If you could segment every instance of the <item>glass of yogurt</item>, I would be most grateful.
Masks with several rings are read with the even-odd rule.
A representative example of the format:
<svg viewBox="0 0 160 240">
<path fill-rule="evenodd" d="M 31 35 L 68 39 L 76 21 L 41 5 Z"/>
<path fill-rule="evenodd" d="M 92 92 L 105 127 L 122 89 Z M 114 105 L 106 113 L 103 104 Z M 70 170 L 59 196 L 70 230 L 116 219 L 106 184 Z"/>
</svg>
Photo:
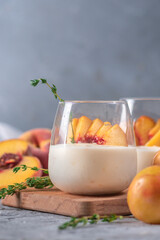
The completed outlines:
<svg viewBox="0 0 160 240">
<path fill-rule="evenodd" d="M 143 118 L 143 125 L 145 125 L 145 117 L 150 118 L 154 121 L 156 126 L 157 121 L 160 121 L 160 98 L 124 98 L 123 100 L 127 103 L 129 108 L 133 123 L 134 130 L 135 128 L 135 123 L 138 118 Z M 155 146 L 153 142 L 149 144 L 137 141 L 137 172 L 138 172 L 147 167 L 152 165 L 153 163 L 153 159 L 155 155 L 160 149 L 159 142 L 158 145 L 155 141 Z M 148 130 L 148 141 L 153 137 L 151 133 L 150 135 L 150 130 Z M 157 130 L 155 127 L 154 135 L 160 128 L 157 127 Z M 135 131 L 135 136 L 136 134 L 136 129 Z"/>
<path fill-rule="evenodd" d="M 125 190 L 131 182 L 137 171 L 137 159 L 132 122 L 127 104 L 123 101 L 67 101 L 59 103 L 53 126 L 49 156 L 49 176 L 54 185 L 62 191 L 74 194 L 93 195 L 115 194 Z"/>
</svg>

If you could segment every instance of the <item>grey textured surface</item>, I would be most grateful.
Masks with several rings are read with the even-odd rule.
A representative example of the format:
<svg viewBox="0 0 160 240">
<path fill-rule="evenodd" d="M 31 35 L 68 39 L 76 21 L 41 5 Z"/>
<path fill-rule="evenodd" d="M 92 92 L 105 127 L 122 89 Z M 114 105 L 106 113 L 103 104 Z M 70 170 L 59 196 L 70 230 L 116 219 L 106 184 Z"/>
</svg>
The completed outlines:
<svg viewBox="0 0 160 240">
<path fill-rule="evenodd" d="M 132 218 L 126 218 L 109 224 L 107 223 L 102 223 L 95 225 L 88 225 L 84 228 L 80 227 L 73 229 L 68 229 L 62 231 L 58 230 L 58 226 L 64 222 L 70 220 L 67 217 L 44 213 L 18 209 L 6 207 L 0 205 L 0 240 L 31 240 L 29 239 L 38 240 L 47 239 L 62 240 L 89 239 L 104 240 L 108 239 L 110 240 L 114 239 L 125 240 L 125 239 L 130 240 L 140 239 L 141 240 L 155 240 L 159 239 L 160 225 L 151 225 L 145 224 Z"/>
<path fill-rule="evenodd" d="M 0 0 L 0 113 L 0 121 L 4 121 L 23 130 L 33 127 L 51 127 L 57 104 L 47 89 L 41 86 L 36 89 L 32 89 L 29 84 L 29 79 L 40 77 L 45 77 L 54 82 L 57 86 L 61 95 L 66 99 L 101 99 L 105 100 L 112 99 L 117 99 L 121 97 L 140 96 L 159 96 L 160 82 L 160 30 L 159 26 L 160 18 L 160 0 L 154 0 L 55 0 Z"/>
</svg>

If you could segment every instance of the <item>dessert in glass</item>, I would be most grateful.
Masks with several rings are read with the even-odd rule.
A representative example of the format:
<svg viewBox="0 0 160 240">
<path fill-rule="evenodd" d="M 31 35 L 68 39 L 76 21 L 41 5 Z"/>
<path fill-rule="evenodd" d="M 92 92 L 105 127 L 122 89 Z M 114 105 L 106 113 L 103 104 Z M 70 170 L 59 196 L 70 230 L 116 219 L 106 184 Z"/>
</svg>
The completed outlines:
<svg viewBox="0 0 160 240">
<path fill-rule="evenodd" d="M 49 155 L 49 175 L 51 180 L 57 188 L 65 192 L 75 194 L 92 195 L 113 194 L 121 192 L 127 188 L 136 174 L 137 167 L 136 150 L 134 146 L 134 135 L 129 110 L 127 104 L 123 101 L 66 101 L 59 103 L 52 131 L 51 143 Z"/>
<path fill-rule="evenodd" d="M 151 166 L 153 163 L 154 156 L 156 152 L 160 150 L 160 98 L 125 98 L 127 99 L 123 99 L 128 105 L 133 122 L 133 124 L 135 136 L 137 148 L 137 172 L 139 172 L 140 171 L 146 167 Z"/>
</svg>

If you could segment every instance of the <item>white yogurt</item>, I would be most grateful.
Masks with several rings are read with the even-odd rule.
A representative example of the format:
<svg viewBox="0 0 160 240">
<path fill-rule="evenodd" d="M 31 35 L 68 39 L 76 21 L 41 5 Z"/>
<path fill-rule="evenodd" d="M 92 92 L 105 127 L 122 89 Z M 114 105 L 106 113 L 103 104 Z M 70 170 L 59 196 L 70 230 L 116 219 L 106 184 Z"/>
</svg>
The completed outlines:
<svg viewBox="0 0 160 240">
<path fill-rule="evenodd" d="M 129 185 L 136 174 L 137 170 L 137 155 L 135 147 L 106 146 L 91 144 L 68 144 L 64 145 L 60 144 L 58 145 L 53 145 L 50 147 L 49 158 L 49 175 L 51 179 L 55 186 L 61 190 L 69 193 L 89 195 L 93 194 L 97 195 L 106 194 L 111 194 L 120 192 L 126 189 Z"/>
<path fill-rule="evenodd" d="M 137 147 L 137 173 L 141 171 L 143 169 L 152 165 L 153 163 L 153 159 L 157 151 L 158 152 L 160 149 L 160 147 L 155 147 L 157 146 L 151 147 L 139 146 L 141 147 Z"/>
</svg>

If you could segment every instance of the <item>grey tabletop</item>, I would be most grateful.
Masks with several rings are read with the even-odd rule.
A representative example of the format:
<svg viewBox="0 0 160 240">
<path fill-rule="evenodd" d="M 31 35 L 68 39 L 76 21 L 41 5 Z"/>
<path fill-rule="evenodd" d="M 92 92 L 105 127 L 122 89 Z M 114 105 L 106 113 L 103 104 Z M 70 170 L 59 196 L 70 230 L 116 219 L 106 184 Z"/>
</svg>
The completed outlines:
<svg viewBox="0 0 160 240">
<path fill-rule="evenodd" d="M 145 239 L 143 240 L 152 239 L 159 239 L 160 231 L 160 225 L 148 225 L 136 220 L 132 217 L 127 217 L 127 218 L 110 223 L 99 223 L 95 225 L 88 225 L 84 227 L 78 227 L 75 229 L 58 230 L 58 226 L 68 220 L 70 219 L 67 217 L 51 214 L 33 211 L 19 209 L 8 207 L 2 206 L 0 203 L 0 240 L 6 240 L 14 239 L 19 240 L 19 239 L 23 240 L 34 239 L 32 240 L 40 239 L 52 239 L 57 240 L 66 239 L 94 239 L 99 240 L 108 239 L 112 240 L 113 239 L 130 239 L 128 240 L 137 239 Z"/>
</svg>

